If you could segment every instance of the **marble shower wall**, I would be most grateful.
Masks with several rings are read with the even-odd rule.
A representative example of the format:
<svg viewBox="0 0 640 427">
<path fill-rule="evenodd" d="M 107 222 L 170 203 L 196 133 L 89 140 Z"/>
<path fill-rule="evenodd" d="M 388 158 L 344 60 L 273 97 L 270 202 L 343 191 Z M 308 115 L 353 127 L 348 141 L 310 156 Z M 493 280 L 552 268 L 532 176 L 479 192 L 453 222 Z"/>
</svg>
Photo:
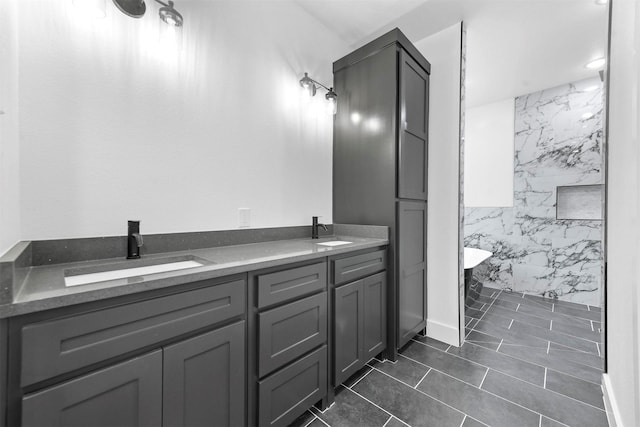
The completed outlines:
<svg viewBox="0 0 640 427">
<path fill-rule="evenodd" d="M 596 306 L 600 305 L 602 257 L 602 220 L 556 220 L 556 186 L 602 184 L 602 86 L 599 79 L 590 79 L 518 97 L 515 101 L 514 205 L 508 208 L 480 207 L 465 208 L 465 246 L 489 250 L 495 255 L 474 271 L 474 275 L 488 285 Z"/>
</svg>

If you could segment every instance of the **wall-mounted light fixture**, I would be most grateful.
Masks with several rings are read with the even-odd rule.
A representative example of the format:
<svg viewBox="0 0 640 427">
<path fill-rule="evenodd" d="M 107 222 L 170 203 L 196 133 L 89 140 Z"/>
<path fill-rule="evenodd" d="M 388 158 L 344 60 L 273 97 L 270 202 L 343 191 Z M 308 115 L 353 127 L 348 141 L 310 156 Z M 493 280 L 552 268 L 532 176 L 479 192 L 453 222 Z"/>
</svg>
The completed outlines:
<svg viewBox="0 0 640 427">
<path fill-rule="evenodd" d="M 159 0 L 153 0 L 162 6 L 159 10 L 159 16 L 162 22 L 173 27 L 182 27 L 183 23 L 183 16 L 175 9 L 173 1 L 164 2 Z M 113 2 L 120 11 L 129 17 L 140 18 L 146 13 L 146 5 L 144 0 L 113 0 Z M 80 9 L 89 11 L 96 17 L 105 17 L 105 0 L 73 0 L 73 4 Z"/>
<path fill-rule="evenodd" d="M 305 91 L 310 96 L 315 96 L 317 89 L 317 85 L 321 87 L 327 91 L 325 98 L 329 104 L 328 105 L 329 110 L 332 114 L 336 114 L 337 110 L 337 95 L 333 88 L 334 87 L 328 87 L 317 81 L 309 77 L 307 72 L 305 72 L 303 77 L 300 80 L 300 85 Z"/>
</svg>

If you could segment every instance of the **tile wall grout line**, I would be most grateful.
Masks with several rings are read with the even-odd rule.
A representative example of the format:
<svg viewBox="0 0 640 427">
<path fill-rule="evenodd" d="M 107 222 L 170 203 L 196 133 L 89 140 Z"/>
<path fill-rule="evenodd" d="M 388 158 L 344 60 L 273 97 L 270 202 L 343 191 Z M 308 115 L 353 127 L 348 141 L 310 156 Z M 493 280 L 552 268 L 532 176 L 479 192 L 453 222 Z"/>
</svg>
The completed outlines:
<svg viewBox="0 0 640 427">
<path fill-rule="evenodd" d="M 548 341 L 548 344 L 546 352 L 548 355 L 550 351 L 550 345 L 551 341 Z"/>
<path fill-rule="evenodd" d="M 552 329 L 553 321 L 553 320 L 550 320 L 550 323 L 549 330 L 554 330 Z"/>
<path fill-rule="evenodd" d="M 496 352 L 499 352 L 499 350 L 503 343 L 504 339 L 501 339 L 501 340 L 496 350 Z"/>
<path fill-rule="evenodd" d="M 597 350 L 598 352 L 598 356 L 601 357 L 602 357 L 600 349 L 600 347 L 599 343 L 596 343 Z"/>
<path fill-rule="evenodd" d="M 548 369 L 549 368 L 545 367 L 544 378 L 543 388 L 546 389 L 547 377 L 547 373 Z"/>
<path fill-rule="evenodd" d="M 387 425 L 391 420 L 392 418 L 393 420 L 393 415 L 390 415 L 386 422 L 385 423 L 382 427 L 386 427 Z"/>
<path fill-rule="evenodd" d="M 467 418 L 467 414 L 465 412 L 464 417 L 459 427 L 462 427 L 464 424 Z"/>
<path fill-rule="evenodd" d="M 554 313 L 555 311 L 555 304 L 556 303 L 552 304 L 552 308 L 551 312 Z"/>
<path fill-rule="evenodd" d="M 412 388 L 416 389 L 426 377 L 431 370 L 433 368 L 429 368 L 426 373 L 425 373 L 417 384 Z"/>
<path fill-rule="evenodd" d="M 518 304 L 515 311 L 518 312 L 518 311 L 520 307 L 520 303 L 518 303 Z"/>
<path fill-rule="evenodd" d="M 592 332 L 595 332 L 593 321 L 590 321 Z"/>
<path fill-rule="evenodd" d="M 511 319 L 511 321 L 507 329 L 511 329 L 512 324 L 513 326 L 514 320 L 515 319 Z"/>
<path fill-rule="evenodd" d="M 539 427 L 542 427 L 542 414 L 540 414 L 539 421 Z"/>
</svg>

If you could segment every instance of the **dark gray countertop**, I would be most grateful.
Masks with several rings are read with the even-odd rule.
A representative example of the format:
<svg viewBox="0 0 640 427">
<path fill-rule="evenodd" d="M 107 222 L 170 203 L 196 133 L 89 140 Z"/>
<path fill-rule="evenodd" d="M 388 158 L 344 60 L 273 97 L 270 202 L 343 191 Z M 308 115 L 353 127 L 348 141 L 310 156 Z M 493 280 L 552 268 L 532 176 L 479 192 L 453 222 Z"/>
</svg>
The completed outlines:
<svg viewBox="0 0 640 427">
<path fill-rule="evenodd" d="M 167 287 L 297 262 L 304 261 L 387 245 L 389 240 L 382 238 L 360 237 L 345 235 L 339 235 L 316 240 L 306 239 L 280 240 L 276 241 L 163 253 L 145 256 L 144 259 L 157 259 L 189 256 L 200 258 L 211 263 L 200 267 L 113 280 L 77 286 L 66 287 L 64 279 L 66 270 L 92 267 L 123 262 L 123 258 L 115 258 L 30 267 L 11 303 L 0 306 L 0 318 L 5 318 L 45 310 Z M 353 243 L 333 247 L 321 246 L 316 243 L 331 240 L 345 240 Z"/>
</svg>

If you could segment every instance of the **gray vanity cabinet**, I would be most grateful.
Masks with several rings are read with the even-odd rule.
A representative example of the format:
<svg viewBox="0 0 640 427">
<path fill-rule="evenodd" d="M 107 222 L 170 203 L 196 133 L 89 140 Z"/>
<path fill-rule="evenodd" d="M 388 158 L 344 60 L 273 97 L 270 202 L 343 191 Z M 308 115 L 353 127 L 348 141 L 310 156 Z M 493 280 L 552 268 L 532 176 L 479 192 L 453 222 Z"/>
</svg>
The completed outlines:
<svg viewBox="0 0 640 427">
<path fill-rule="evenodd" d="M 191 283 L 171 292 L 161 291 L 149 295 L 124 297 L 108 302 L 99 302 L 11 319 L 9 389 L 13 391 L 9 399 L 16 404 L 10 412 L 9 424 L 27 426 L 193 426 L 197 425 L 242 426 L 246 424 L 246 278 L 237 276 Z"/>
<path fill-rule="evenodd" d="M 101 427 L 124 426 L 158 426 L 162 424 L 162 352 L 158 350 L 151 353 L 78 378 L 68 382 L 25 396 L 22 403 L 22 427 L 86 427 L 90 426 Z"/>
<path fill-rule="evenodd" d="M 334 387 L 340 384 L 364 365 L 372 358 L 386 349 L 387 310 L 386 297 L 386 251 L 382 250 L 333 260 L 334 283 L 333 298 L 334 311 L 333 330 L 334 353 L 333 378 Z M 357 280 L 343 284 L 346 278 Z"/>
<path fill-rule="evenodd" d="M 389 226 L 390 233 L 387 301 L 388 305 L 387 358 L 396 360 L 397 350 L 406 343 L 411 334 L 423 329 L 426 322 L 426 298 L 407 298 L 426 294 L 426 274 L 418 284 L 418 275 L 404 276 L 408 265 L 413 263 L 402 258 L 413 255 L 400 248 L 411 246 L 418 240 L 427 246 L 422 234 L 426 227 L 426 215 L 420 225 L 403 219 L 397 205 L 406 201 L 413 201 L 427 206 L 429 81 L 430 64 L 400 30 L 394 29 L 333 63 L 335 89 L 338 94 L 337 114 L 334 123 L 333 167 L 333 219 L 335 223 Z M 402 233 L 398 227 L 403 227 L 410 232 Z M 402 241 L 409 236 L 410 242 Z M 417 240 L 412 233 L 419 234 Z"/>
</svg>

